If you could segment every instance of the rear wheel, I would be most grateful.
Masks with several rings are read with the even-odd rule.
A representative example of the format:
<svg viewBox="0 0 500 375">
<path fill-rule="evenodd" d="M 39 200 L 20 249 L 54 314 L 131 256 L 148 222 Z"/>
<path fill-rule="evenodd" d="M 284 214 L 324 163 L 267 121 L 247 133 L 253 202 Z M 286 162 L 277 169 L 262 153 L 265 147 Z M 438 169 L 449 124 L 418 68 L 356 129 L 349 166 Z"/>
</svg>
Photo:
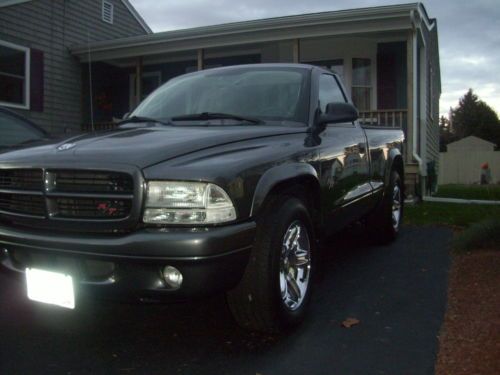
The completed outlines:
<svg viewBox="0 0 500 375">
<path fill-rule="evenodd" d="M 257 221 L 257 232 L 254 247 L 245 273 L 239 285 L 227 294 L 228 305 L 236 321 L 243 327 L 251 330 L 267 332 L 279 332 L 302 321 L 310 298 L 312 282 L 314 253 L 314 241 L 311 220 L 306 206 L 300 198 L 289 195 L 278 197 L 272 197 L 263 214 Z"/>
<path fill-rule="evenodd" d="M 403 218 L 404 204 L 403 190 L 401 178 L 398 172 L 394 170 L 391 173 L 389 185 L 387 188 L 385 196 L 377 209 L 369 216 L 368 224 L 372 237 L 377 243 L 384 244 L 391 242 L 396 238 L 400 230 Z"/>
</svg>

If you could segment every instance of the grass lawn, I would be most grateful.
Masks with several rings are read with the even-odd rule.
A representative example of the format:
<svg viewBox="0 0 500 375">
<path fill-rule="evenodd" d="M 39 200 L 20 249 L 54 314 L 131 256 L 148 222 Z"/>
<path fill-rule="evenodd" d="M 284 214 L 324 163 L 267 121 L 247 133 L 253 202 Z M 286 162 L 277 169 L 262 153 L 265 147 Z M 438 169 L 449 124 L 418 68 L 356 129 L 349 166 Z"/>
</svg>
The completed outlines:
<svg viewBox="0 0 500 375">
<path fill-rule="evenodd" d="M 419 225 L 438 224 L 454 226 L 465 228 L 474 223 L 489 219 L 495 219 L 500 220 L 500 205 L 488 205 L 466 204 L 431 202 L 425 202 L 415 205 L 405 205 L 405 224 Z"/>
<path fill-rule="evenodd" d="M 437 193 L 433 196 L 438 197 L 454 198 L 465 199 L 490 200 L 496 200 L 500 201 L 500 185 L 470 185 L 450 184 L 445 185 L 440 185 Z"/>
</svg>

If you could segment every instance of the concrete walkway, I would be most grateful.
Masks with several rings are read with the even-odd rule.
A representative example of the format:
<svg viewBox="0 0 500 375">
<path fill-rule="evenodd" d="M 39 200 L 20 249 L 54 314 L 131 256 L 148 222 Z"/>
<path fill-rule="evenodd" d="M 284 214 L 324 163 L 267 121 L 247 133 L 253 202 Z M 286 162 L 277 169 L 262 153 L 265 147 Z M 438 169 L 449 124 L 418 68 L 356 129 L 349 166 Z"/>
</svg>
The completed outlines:
<svg viewBox="0 0 500 375">
<path fill-rule="evenodd" d="M 450 198 L 438 197 L 424 196 L 423 199 L 424 201 L 435 202 L 450 203 L 471 204 L 493 205 L 500 205 L 500 201 L 488 200 L 472 200 L 464 199 Z"/>
</svg>

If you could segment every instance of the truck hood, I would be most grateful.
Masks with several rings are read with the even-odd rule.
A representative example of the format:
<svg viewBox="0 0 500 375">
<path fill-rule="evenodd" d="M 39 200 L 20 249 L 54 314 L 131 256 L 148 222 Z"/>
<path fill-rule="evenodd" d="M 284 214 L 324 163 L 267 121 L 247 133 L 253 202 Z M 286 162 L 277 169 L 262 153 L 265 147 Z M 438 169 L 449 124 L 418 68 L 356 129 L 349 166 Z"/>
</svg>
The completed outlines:
<svg viewBox="0 0 500 375">
<path fill-rule="evenodd" d="M 254 126 L 211 126 L 207 127 L 195 126 L 161 127 L 156 126 L 121 129 L 109 132 L 86 134 L 56 142 L 52 142 L 41 145 L 19 149 L 0 154 L 0 163 L 43 164 L 79 163 L 104 164 L 108 163 L 134 165 L 140 168 L 144 168 L 179 156 L 186 155 L 201 150 L 227 144 L 254 139 L 306 132 L 306 127 L 265 126 L 258 125 Z"/>
</svg>

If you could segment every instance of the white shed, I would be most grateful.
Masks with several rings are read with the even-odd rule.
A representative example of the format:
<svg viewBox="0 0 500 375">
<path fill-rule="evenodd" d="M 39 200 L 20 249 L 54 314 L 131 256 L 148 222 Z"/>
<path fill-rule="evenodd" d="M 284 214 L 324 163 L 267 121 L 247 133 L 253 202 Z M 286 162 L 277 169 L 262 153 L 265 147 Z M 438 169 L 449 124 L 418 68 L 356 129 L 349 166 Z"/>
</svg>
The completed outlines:
<svg viewBox="0 0 500 375">
<path fill-rule="evenodd" d="M 487 141 L 475 136 L 468 136 L 458 141 L 451 143 L 447 145 L 447 152 L 464 151 L 494 151 L 495 145 L 494 143 Z"/>
<path fill-rule="evenodd" d="M 480 182 L 481 167 L 484 163 L 488 163 L 491 173 L 493 183 L 500 183 L 500 151 L 495 151 L 495 144 L 474 136 L 470 136 L 447 145 L 447 152 L 440 153 L 440 167 L 438 180 L 438 184 L 472 184 Z"/>
</svg>

